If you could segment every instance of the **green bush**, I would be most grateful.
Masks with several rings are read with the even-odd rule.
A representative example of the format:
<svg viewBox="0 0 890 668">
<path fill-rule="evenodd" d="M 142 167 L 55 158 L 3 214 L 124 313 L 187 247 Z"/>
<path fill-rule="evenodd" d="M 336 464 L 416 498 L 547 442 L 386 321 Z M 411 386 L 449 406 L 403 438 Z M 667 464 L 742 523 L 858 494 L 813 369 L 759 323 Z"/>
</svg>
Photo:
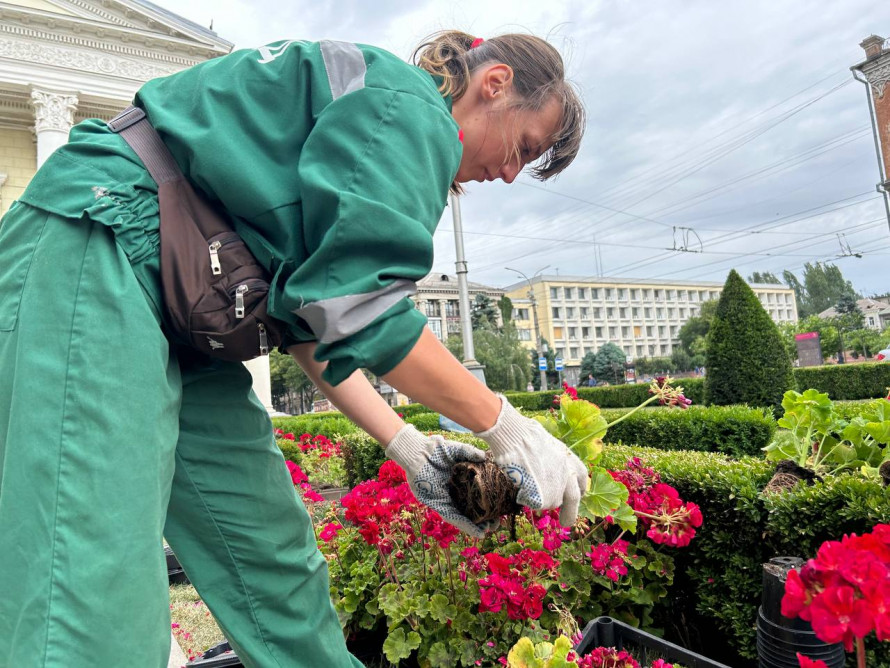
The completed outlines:
<svg viewBox="0 0 890 668">
<path fill-rule="evenodd" d="M 610 428 L 607 434 L 607 441 L 641 445 L 666 450 L 683 450 L 717 452 L 737 457 L 745 455 L 762 456 L 761 450 L 771 441 L 776 428 L 776 422 L 769 410 L 742 406 L 693 406 L 685 410 L 658 407 L 642 409 Z M 628 413 L 628 410 L 608 409 L 603 411 L 603 416 L 609 423 Z"/>
<path fill-rule="evenodd" d="M 851 475 L 836 476 L 810 487 L 800 486 L 778 495 L 763 495 L 761 491 L 773 474 L 773 465 L 760 458 L 746 457 L 736 460 L 710 453 L 674 452 L 609 445 L 605 449 L 604 466 L 618 467 L 630 456 L 638 456 L 661 474 L 663 480 L 677 489 L 682 498 L 699 504 L 705 521 L 689 547 L 675 556 L 677 575 L 669 599 L 657 617 L 666 625 L 668 636 L 679 639 L 707 656 L 718 657 L 725 639 L 741 656 L 751 659 L 756 656 L 756 613 L 762 593 L 762 564 L 776 556 L 812 557 L 820 543 L 853 532 L 861 533 L 878 523 L 890 521 L 890 488 L 884 489 L 878 483 Z M 890 648 L 882 648 L 878 665 L 890 665 Z"/>
<path fill-rule="evenodd" d="M 278 428 L 287 433 L 292 433 L 297 437 L 304 433 L 315 435 L 322 434 L 330 438 L 360 431 L 359 427 L 341 413 L 337 412 L 328 412 L 324 413 L 309 413 L 298 416 L 272 418 L 273 428 Z"/>
<path fill-rule="evenodd" d="M 795 389 L 801 392 L 811 387 L 827 394 L 833 400 L 845 400 L 874 399 L 887 396 L 890 386 L 890 363 L 879 362 L 794 368 Z"/>
<path fill-rule="evenodd" d="M 277 438 L 276 442 L 286 460 L 289 460 L 299 465 L 301 462 L 302 456 L 302 452 L 297 442 L 289 439 Z"/>
<path fill-rule="evenodd" d="M 404 418 L 405 422 L 414 425 L 419 431 L 424 432 L 439 430 L 439 413 L 418 413 L 412 416 L 407 416 Z"/>
<path fill-rule="evenodd" d="M 374 439 L 364 432 L 355 432 L 344 436 L 342 441 L 341 450 L 346 470 L 346 486 L 352 488 L 362 482 L 376 477 L 380 467 L 386 459 L 383 447 Z"/>
<path fill-rule="evenodd" d="M 408 405 L 392 407 L 394 411 L 401 414 L 405 418 L 423 413 L 430 413 L 434 411 L 422 404 L 416 403 Z"/>
<path fill-rule="evenodd" d="M 726 281 L 707 335 L 705 402 L 709 404 L 726 405 L 745 403 L 753 406 L 780 407 L 784 392 L 791 388 L 793 382 L 791 362 L 778 329 L 754 293 L 737 272 L 732 269 Z"/>
</svg>

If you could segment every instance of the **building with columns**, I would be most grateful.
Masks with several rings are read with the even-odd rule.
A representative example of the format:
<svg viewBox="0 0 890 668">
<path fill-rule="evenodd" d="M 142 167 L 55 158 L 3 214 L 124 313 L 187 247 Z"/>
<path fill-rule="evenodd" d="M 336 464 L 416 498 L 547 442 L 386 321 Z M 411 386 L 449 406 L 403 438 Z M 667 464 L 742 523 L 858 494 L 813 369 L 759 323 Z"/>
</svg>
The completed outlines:
<svg viewBox="0 0 890 668">
<path fill-rule="evenodd" d="M 141 84 L 151 79 L 172 74 L 195 64 L 231 52 L 233 44 L 219 37 L 216 33 L 144 0 L 14 0 L 0 3 L 0 216 L 20 196 L 37 169 L 55 149 L 65 143 L 71 126 L 85 118 L 111 119 L 130 103 Z M 254 378 L 254 388 L 268 410 L 272 411 L 268 359 L 264 357 L 246 363 Z"/>
<path fill-rule="evenodd" d="M 428 325 L 440 340 L 444 341 L 450 335 L 461 336 L 460 298 L 457 277 L 446 274 L 430 274 L 417 282 L 417 292 L 413 297 L 416 307 L 428 318 Z M 494 305 L 504 294 L 503 290 L 471 282 L 467 284 L 471 307 L 477 295 L 481 294 L 489 297 Z M 501 312 L 498 312 L 498 326 L 502 324 Z"/>
<path fill-rule="evenodd" d="M 879 182 L 876 189 L 883 194 L 888 223 L 890 227 L 890 40 L 876 35 L 871 35 L 860 43 L 865 52 L 866 60 L 851 68 L 855 78 L 866 85 L 868 104 L 873 129 L 879 169 Z"/>
</svg>

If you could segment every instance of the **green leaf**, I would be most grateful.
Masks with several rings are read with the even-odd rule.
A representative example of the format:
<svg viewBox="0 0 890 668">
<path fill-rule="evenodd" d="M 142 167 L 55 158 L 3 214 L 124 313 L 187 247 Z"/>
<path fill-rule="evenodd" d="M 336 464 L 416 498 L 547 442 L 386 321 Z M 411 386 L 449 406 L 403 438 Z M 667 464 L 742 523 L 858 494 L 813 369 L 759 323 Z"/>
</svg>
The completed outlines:
<svg viewBox="0 0 890 668">
<path fill-rule="evenodd" d="M 430 598 L 428 608 L 429 616 L 434 620 L 442 624 L 446 623 L 448 619 L 453 619 L 457 613 L 457 609 L 455 605 L 449 603 L 448 598 L 441 593 L 437 593 Z"/>
<path fill-rule="evenodd" d="M 421 638 L 419 634 L 413 631 L 406 635 L 404 630 L 400 627 L 390 632 L 383 644 L 383 651 L 388 661 L 395 664 L 401 660 L 410 657 L 411 653 L 420 646 Z"/>
<path fill-rule="evenodd" d="M 530 639 L 522 637 L 510 650 L 507 657 L 508 665 L 512 668 L 544 668 L 544 662 L 536 656 L 535 647 Z"/>
<path fill-rule="evenodd" d="M 809 455 L 810 451 L 809 444 L 805 442 L 790 431 L 777 431 L 772 441 L 763 449 L 766 454 L 766 458 L 771 461 L 779 461 L 785 459 L 791 459 L 799 463 L 805 462 Z"/>
<path fill-rule="evenodd" d="M 606 469 L 597 467 L 592 470 L 589 488 L 581 500 L 579 511 L 581 515 L 592 519 L 605 517 L 618 510 L 622 504 L 626 504 L 629 494 L 626 487 L 613 479 Z"/>
<path fill-rule="evenodd" d="M 439 641 L 433 644 L 430 648 L 426 658 L 429 663 L 430 668 L 453 668 L 457 663 L 457 656 L 451 651 L 445 642 Z"/>
<path fill-rule="evenodd" d="M 865 425 L 864 431 L 878 443 L 885 444 L 890 443 L 890 420 L 886 420 L 879 422 L 870 422 Z"/>
<path fill-rule="evenodd" d="M 585 400 L 573 400 L 568 394 L 563 394 L 560 398 L 559 416 L 557 422 L 558 431 L 556 435 L 561 440 L 583 461 L 589 465 L 595 464 L 601 456 L 603 445 L 602 438 L 606 432 L 607 423 L 598 406 Z"/>
</svg>

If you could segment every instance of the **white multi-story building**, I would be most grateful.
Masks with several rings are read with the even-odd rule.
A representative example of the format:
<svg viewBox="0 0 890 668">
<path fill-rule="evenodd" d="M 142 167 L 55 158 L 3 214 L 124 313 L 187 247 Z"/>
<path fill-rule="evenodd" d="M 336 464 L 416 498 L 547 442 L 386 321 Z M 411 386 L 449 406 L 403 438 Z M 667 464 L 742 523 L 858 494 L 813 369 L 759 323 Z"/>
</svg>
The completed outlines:
<svg viewBox="0 0 890 668">
<path fill-rule="evenodd" d="M 536 308 L 541 337 L 547 339 L 557 356 L 564 359 L 566 367 L 578 366 L 585 354 L 596 351 L 607 342 L 615 343 L 633 358 L 669 356 L 679 341 L 677 337 L 680 329 L 690 318 L 699 315 L 702 302 L 719 299 L 723 283 L 682 281 L 669 282 L 654 280 L 569 277 L 544 275 L 527 282 L 516 283 L 505 288 L 506 294 L 514 303 L 513 317 L 522 340 L 529 349 L 535 348 L 534 312 Z M 776 323 L 794 322 L 798 319 L 794 291 L 784 285 L 766 284 L 750 284 L 762 305 Z M 528 296 L 531 289 L 534 305 Z"/>
<path fill-rule="evenodd" d="M 417 282 L 417 292 L 413 299 L 417 307 L 428 319 L 428 325 L 440 340 L 445 340 L 449 335 L 461 336 L 461 317 L 457 277 L 446 274 L 430 274 Z M 471 308 L 477 294 L 487 295 L 494 305 L 504 294 L 504 290 L 476 283 L 468 282 L 469 297 Z M 498 310 L 498 325 L 502 324 L 500 312 Z"/>
</svg>

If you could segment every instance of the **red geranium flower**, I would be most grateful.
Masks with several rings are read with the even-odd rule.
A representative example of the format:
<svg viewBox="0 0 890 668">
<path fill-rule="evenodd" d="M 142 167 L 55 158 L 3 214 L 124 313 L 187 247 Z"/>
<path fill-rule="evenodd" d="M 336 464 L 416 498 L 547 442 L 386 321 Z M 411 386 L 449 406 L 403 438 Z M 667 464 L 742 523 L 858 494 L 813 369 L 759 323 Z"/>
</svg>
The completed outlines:
<svg viewBox="0 0 890 668">
<path fill-rule="evenodd" d="M 818 638 L 827 643 L 835 643 L 843 641 L 846 651 L 852 652 L 854 637 L 864 637 L 873 629 L 873 621 L 867 601 L 856 598 L 855 589 L 847 586 L 835 586 L 829 588 L 813 599 L 810 608 L 812 617 L 811 624 Z"/>
</svg>

